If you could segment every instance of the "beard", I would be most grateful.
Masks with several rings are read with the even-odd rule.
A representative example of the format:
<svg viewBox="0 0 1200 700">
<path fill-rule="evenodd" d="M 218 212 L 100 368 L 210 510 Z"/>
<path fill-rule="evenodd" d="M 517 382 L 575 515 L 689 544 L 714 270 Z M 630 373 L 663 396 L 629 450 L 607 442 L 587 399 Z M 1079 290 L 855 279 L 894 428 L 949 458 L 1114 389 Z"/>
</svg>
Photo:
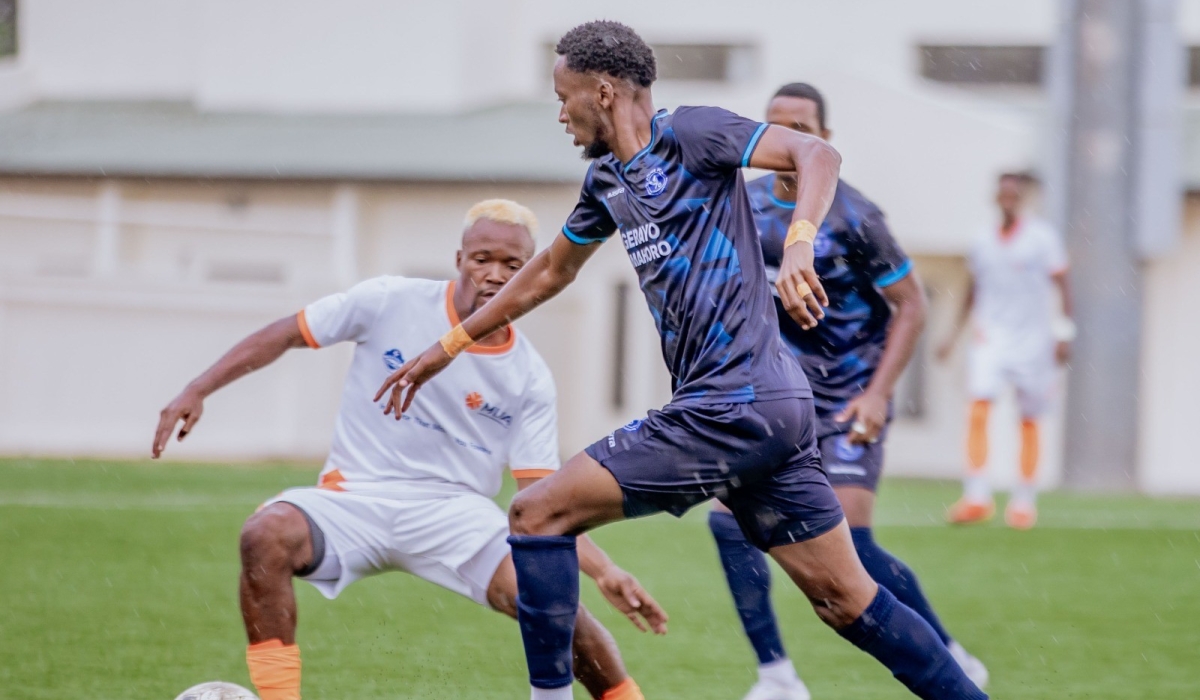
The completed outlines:
<svg viewBox="0 0 1200 700">
<path fill-rule="evenodd" d="M 584 147 L 581 157 L 585 160 L 595 160 L 611 153 L 611 148 L 607 142 L 600 138 L 598 138 Z"/>
</svg>

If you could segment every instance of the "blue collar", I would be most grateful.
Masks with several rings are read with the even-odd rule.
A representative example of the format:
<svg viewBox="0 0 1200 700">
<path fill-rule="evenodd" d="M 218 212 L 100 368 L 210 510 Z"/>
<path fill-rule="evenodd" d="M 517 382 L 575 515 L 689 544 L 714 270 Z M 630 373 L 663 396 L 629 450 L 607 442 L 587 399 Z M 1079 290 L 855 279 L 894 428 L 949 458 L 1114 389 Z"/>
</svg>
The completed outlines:
<svg viewBox="0 0 1200 700">
<path fill-rule="evenodd" d="M 651 124 L 651 133 L 649 143 L 632 157 L 630 161 L 622 167 L 622 172 L 628 172 L 629 168 L 641 157 L 650 150 L 654 146 L 657 134 L 657 126 L 658 120 L 667 115 L 667 109 L 662 109 L 657 112 L 652 119 Z"/>
</svg>

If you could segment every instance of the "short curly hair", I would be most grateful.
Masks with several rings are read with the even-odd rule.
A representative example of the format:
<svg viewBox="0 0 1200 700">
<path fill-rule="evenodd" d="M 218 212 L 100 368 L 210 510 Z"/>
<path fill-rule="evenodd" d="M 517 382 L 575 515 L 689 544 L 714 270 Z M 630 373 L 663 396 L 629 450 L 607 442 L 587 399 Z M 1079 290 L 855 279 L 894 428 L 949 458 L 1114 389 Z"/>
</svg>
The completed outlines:
<svg viewBox="0 0 1200 700">
<path fill-rule="evenodd" d="M 657 77 L 656 59 L 651 49 L 634 30 L 623 24 L 614 21 L 598 20 L 579 25 L 566 33 L 556 45 L 556 54 L 566 57 L 566 66 L 574 72 L 596 72 L 627 80 L 643 88 L 651 86 Z"/>
</svg>

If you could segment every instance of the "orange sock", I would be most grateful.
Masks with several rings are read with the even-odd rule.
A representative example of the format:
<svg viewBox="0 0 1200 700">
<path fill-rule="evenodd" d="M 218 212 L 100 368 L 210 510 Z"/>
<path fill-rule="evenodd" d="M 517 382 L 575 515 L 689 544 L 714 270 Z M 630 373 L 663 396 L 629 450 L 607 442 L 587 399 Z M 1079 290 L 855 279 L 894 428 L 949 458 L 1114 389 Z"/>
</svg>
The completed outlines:
<svg viewBox="0 0 1200 700">
<path fill-rule="evenodd" d="M 982 471 L 986 466 L 988 455 L 988 421 L 990 409 L 990 402 L 986 400 L 976 400 L 971 404 L 967 445 L 969 472 L 976 473 Z"/>
<path fill-rule="evenodd" d="M 1027 418 L 1022 420 L 1021 429 L 1021 442 L 1020 465 L 1022 480 L 1031 484 L 1036 478 L 1039 461 L 1039 430 L 1037 422 L 1033 419 Z"/>
<path fill-rule="evenodd" d="M 627 677 L 626 679 L 617 685 L 605 691 L 600 700 L 644 700 L 644 697 L 639 687 L 631 677 Z"/>
<path fill-rule="evenodd" d="M 280 639 L 272 639 L 267 641 L 248 646 L 246 655 L 250 678 L 262 700 L 300 700 L 301 668 L 300 652 L 297 645 L 284 645 Z"/>
</svg>

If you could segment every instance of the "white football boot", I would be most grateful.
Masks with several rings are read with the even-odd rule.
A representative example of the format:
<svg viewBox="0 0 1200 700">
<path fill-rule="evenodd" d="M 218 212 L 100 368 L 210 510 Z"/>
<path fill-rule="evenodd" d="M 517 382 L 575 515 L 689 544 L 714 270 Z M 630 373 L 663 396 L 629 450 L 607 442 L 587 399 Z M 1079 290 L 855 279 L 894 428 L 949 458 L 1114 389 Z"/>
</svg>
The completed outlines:
<svg viewBox="0 0 1200 700">
<path fill-rule="evenodd" d="M 811 700 L 810 692 L 797 674 L 790 660 L 785 658 L 759 667 L 759 679 L 742 700 Z"/>
<path fill-rule="evenodd" d="M 970 680 L 981 690 L 987 687 L 990 676 L 986 666 L 977 658 L 968 653 L 963 646 L 952 639 L 948 647 L 952 656 Z"/>
</svg>

